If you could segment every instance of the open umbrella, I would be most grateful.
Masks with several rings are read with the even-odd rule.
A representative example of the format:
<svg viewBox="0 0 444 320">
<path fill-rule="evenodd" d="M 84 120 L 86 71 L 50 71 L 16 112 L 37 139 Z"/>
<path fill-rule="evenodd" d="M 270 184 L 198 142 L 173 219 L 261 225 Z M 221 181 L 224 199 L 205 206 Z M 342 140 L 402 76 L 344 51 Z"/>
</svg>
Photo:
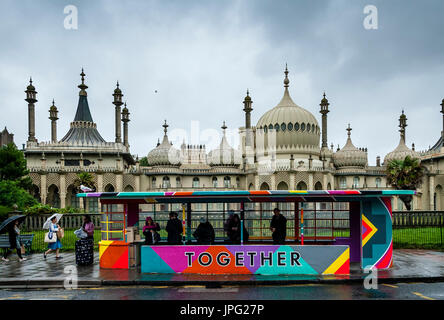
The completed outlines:
<svg viewBox="0 0 444 320">
<path fill-rule="evenodd" d="M 0 228 L 0 234 L 3 233 L 7 232 L 8 229 L 10 225 L 14 223 L 18 220 L 20 224 L 26 217 L 25 215 L 16 215 L 6 219 L 6 220 L 1 223 Z"/>
<path fill-rule="evenodd" d="M 57 214 L 54 214 L 48 218 L 45 222 L 43 226 L 43 229 L 49 229 L 51 222 L 51 221 L 55 216 L 56 218 L 56 223 L 58 223 L 63 215 L 64 214 L 55 213 Z"/>
</svg>

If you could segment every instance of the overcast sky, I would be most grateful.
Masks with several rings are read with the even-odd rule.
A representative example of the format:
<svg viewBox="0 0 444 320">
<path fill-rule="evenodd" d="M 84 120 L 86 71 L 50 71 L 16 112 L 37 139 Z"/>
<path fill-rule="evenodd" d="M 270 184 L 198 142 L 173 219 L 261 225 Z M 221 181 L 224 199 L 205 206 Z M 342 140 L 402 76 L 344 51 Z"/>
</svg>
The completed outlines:
<svg viewBox="0 0 444 320">
<path fill-rule="evenodd" d="M 50 137 L 49 107 L 53 98 L 59 111 L 58 138 L 62 138 L 68 130 L 77 107 L 81 68 L 85 68 L 89 104 L 93 118 L 106 141 L 114 141 L 114 109 L 112 94 L 118 79 L 130 112 L 129 134 L 132 153 L 144 157 L 163 136 L 162 121 L 167 120 L 171 130 L 186 130 L 188 137 L 187 143 L 205 143 L 210 150 L 220 141 L 207 138 L 212 129 L 220 132 L 223 119 L 232 131 L 244 125 L 243 100 L 248 87 L 253 100 L 252 124 L 256 124 L 262 114 L 276 105 L 283 95 L 283 69 L 288 62 L 291 96 L 296 103 L 312 112 L 320 123 L 319 104 L 324 89 L 330 102 L 328 144 L 345 145 L 347 123 L 352 125 L 352 140 L 356 146 L 369 148 L 369 164 L 374 165 L 376 156 L 383 156 L 395 148 L 399 142 L 398 119 L 403 108 L 408 118 L 407 144 L 415 143 L 417 151 L 426 149 L 437 141 L 443 128 L 439 105 L 444 97 L 444 18 L 444 1 L 415 1 L 397 0 L 383 1 L 332 0 L 304 1 L 215 0 L 187 1 L 34 1 L 2 0 L 0 35 L 2 42 L 0 53 L 0 126 L 15 134 L 15 143 L 20 146 L 27 140 L 27 105 L 24 91 L 31 75 L 38 93 L 36 108 L 36 136 L 39 141 L 48 141 Z M 366 30 L 363 25 L 365 5 L 376 5 L 378 12 L 378 30 Z M 78 8 L 78 30 L 64 29 L 64 7 L 71 4 Z M 192 122 L 197 120 L 200 133 L 190 142 Z"/>
</svg>

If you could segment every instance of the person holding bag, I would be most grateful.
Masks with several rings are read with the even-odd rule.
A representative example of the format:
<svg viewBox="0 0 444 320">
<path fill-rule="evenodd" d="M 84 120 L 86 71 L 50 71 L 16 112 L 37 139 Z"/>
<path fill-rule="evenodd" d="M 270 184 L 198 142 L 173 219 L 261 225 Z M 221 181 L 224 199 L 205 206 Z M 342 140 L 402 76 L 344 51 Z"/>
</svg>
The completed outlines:
<svg viewBox="0 0 444 320">
<path fill-rule="evenodd" d="M 3 261 L 9 261 L 8 256 L 12 251 L 10 250 L 16 249 L 16 252 L 19 258 L 20 263 L 21 262 L 27 260 L 26 258 L 22 257 L 21 253 L 20 232 L 19 227 L 18 229 L 19 223 L 17 220 L 14 225 L 9 228 L 8 231 L 10 245 L 10 249 L 8 248 L 5 252 L 2 258 Z"/>
<path fill-rule="evenodd" d="M 57 232 L 61 232 L 61 227 L 56 223 L 58 218 L 54 217 L 53 217 L 50 224 L 49 228 L 49 232 L 45 235 L 45 242 L 48 242 L 48 249 L 44 254 L 44 259 L 46 259 L 47 255 L 48 254 L 53 250 L 57 251 L 56 252 L 56 259 L 60 259 L 62 258 L 59 254 L 59 249 L 63 247 L 62 246 L 60 240 L 57 236 Z"/>
</svg>

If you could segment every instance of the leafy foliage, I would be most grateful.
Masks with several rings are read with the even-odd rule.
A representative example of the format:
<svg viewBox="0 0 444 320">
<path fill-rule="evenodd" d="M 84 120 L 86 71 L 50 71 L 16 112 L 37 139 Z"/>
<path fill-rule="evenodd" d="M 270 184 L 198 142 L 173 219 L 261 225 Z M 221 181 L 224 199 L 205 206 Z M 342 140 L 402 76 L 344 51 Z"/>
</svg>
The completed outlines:
<svg viewBox="0 0 444 320">
<path fill-rule="evenodd" d="M 64 214 L 67 213 L 71 214 L 72 213 L 83 213 L 83 211 L 82 210 L 78 208 L 74 208 L 69 206 L 65 208 L 54 208 L 48 205 L 44 205 L 40 203 L 39 203 L 25 209 L 24 213 L 33 215 L 40 215 L 47 214 L 60 213 Z"/>
<path fill-rule="evenodd" d="M 27 176 L 29 172 L 26 166 L 26 160 L 22 151 L 18 150 L 16 146 L 12 143 L 11 143 L 0 148 L 0 181 L 9 180 L 18 182 L 21 187 L 27 190 L 31 189 L 32 184 L 31 180 L 29 176 Z"/>
<path fill-rule="evenodd" d="M 37 202 L 26 190 L 22 188 L 19 181 L 14 181 L 4 180 L 0 182 L 0 205 L 12 208 L 15 203 L 20 211 L 25 208 L 29 206 L 35 205 Z"/>
<path fill-rule="evenodd" d="M 393 160 L 388 164 L 386 173 L 388 183 L 397 189 L 402 190 L 415 190 L 421 185 L 424 172 L 418 159 L 413 159 L 409 156 L 406 156 L 404 160 Z"/>
<path fill-rule="evenodd" d="M 142 157 L 139 162 L 140 166 L 149 166 L 147 159 L 147 157 Z"/>
<path fill-rule="evenodd" d="M 74 186 L 75 186 L 78 192 L 83 192 L 80 190 L 80 186 L 83 185 L 89 188 L 94 189 L 95 189 L 94 180 L 94 178 L 92 174 L 87 172 L 81 172 L 77 174 L 77 178 L 74 182 Z"/>
<path fill-rule="evenodd" d="M 424 168 L 420 165 L 420 161 L 417 159 L 413 159 L 409 156 L 406 156 L 404 160 L 393 160 L 389 162 L 386 170 L 387 182 L 395 188 L 399 190 L 415 190 L 422 184 L 422 180 L 424 173 Z M 400 196 L 400 198 L 404 203 L 408 211 L 411 207 L 412 196 Z"/>
</svg>

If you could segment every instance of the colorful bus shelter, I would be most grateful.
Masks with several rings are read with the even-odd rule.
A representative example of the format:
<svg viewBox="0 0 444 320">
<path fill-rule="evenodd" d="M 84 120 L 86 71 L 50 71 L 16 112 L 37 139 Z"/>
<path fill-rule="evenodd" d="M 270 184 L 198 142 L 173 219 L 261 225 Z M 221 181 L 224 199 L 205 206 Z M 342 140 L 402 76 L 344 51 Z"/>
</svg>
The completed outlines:
<svg viewBox="0 0 444 320">
<path fill-rule="evenodd" d="M 87 193 L 79 194 L 78 197 L 99 197 L 102 207 L 102 237 L 99 243 L 100 264 L 101 268 L 124 268 L 138 267 L 144 273 L 247 274 L 275 275 L 279 274 L 298 275 L 337 275 L 350 273 L 350 263 L 359 264 L 361 268 L 387 269 L 393 265 L 392 214 L 391 201 L 393 196 L 414 195 L 415 191 L 405 190 L 388 190 L 368 191 L 350 190 L 308 191 L 204 191 L 182 192 L 123 192 Z M 192 208 L 201 205 L 229 204 L 236 205 L 242 222 L 248 226 L 253 234 L 247 243 L 231 244 L 222 240 L 211 245 L 196 245 L 191 238 L 193 218 L 197 211 Z M 174 204 L 184 225 L 184 245 L 168 245 L 165 240 L 156 245 L 144 245 L 139 235 L 140 231 L 139 222 L 143 206 L 150 205 L 154 208 L 164 204 Z M 263 231 L 254 231 L 258 227 L 270 223 L 262 220 L 263 207 L 286 206 L 289 217 L 291 215 L 291 234 L 284 245 L 275 245 L 270 242 L 270 237 L 255 236 Z M 346 230 L 337 223 L 345 221 Z M 336 211 L 340 212 L 343 216 L 338 218 Z M 326 218 L 326 212 L 331 215 Z M 306 233 L 304 238 L 304 226 Z"/>
</svg>

